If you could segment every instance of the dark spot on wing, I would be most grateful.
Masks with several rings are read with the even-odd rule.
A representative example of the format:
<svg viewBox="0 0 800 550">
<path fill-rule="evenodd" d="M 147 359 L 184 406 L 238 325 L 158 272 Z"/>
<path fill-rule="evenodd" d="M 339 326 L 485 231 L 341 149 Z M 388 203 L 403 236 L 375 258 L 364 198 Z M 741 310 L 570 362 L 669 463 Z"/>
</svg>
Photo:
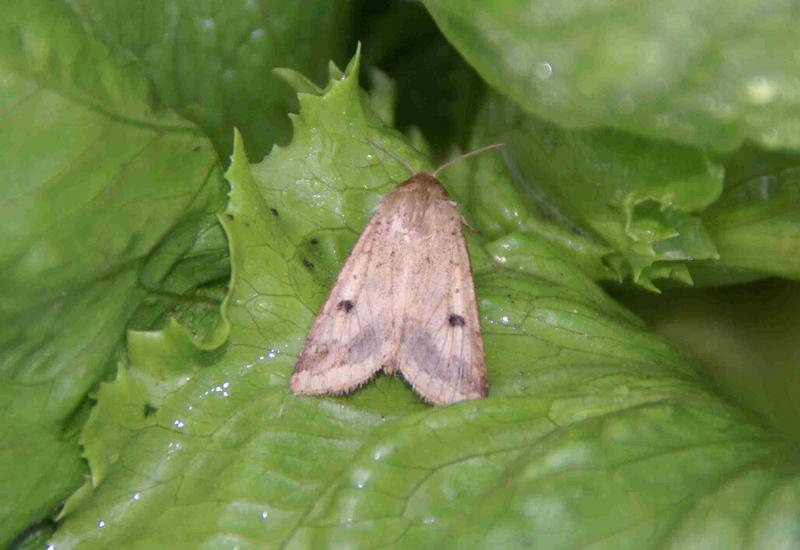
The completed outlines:
<svg viewBox="0 0 800 550">
<path fill-rule="evenodd" d="M 342 311 L 346 313 L 348 313 L 353 309 L 354 305 L 353 301 L 347 300 L 341 300 L 337 305 L 337 310 Z"/>
<path fill-rule="evenodd" d="M 316 355 L 320 357 L 324 357 L 328 355 L 329 351 L 327 344 L 323 343 L 323 344 L 318 345 L 316 349 Z"/>
<path fill-rule="evenodd" d="M 274 208 L 270 208 L 271 213 L 275 216 L 279 216 L 279 214 L 278 210 Z"/>
<path fill-rule="evenodd" d="M 234 215 L 229 213 L 227 215 L 226 213 L 226 218 L 231 221 L 234 220 Z"/>
<path fill-rule="evenodd" d="M 144 407 L 144 417 L 146 418 L 154 414 L 158 409 L 150 403 L 146 403 Z"/>
<path fill-rule="evenodd" d="M 315 245 L 319 243 L 318 239 L 314 238 L 313 238 L 309 241 L 311 245 Z"/>
<path fill-rule="evenodd" d="M 462 316 L 455 314 L 451 314 L 448 319 L 450 326 L 464 326 L 465 324 L 465 320 Z"/>
<path fill-rule="evenodd" d="M 310 261 L 306 259 L 303 259 L 302 262 L 305 267 L 310 271 L 312 271 L 315 269 L 315 265 Z"/>
</svg>

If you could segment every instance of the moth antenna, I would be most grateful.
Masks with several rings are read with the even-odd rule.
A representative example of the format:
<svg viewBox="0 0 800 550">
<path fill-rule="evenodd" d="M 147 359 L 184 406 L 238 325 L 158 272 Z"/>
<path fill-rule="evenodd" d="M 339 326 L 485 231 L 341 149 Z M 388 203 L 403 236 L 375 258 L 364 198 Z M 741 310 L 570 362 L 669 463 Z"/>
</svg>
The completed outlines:
<svg viewBox="0 0 800 550">
<path fill-rule="evenodd" d="M 446 162 L 438 167 L 431 175 L 435 178 L 440 171 L 441 171 L 445 168 L 455 163 L 490 150 L 497 149 L 505 146 L 505 143 L 498 143 L 485 146 L 473 151 L 463 154 L 456 158 Z"/>
<path fill-rule="evenodd" d="M 404 159 L 391 150 L 387 148 L 381 144 L 373 140 L 369 137 L 366 138 L 370 144 L 388 154 L 389 155 L 405 167 L 412 175 L 418 172 Z"/>
</svg>

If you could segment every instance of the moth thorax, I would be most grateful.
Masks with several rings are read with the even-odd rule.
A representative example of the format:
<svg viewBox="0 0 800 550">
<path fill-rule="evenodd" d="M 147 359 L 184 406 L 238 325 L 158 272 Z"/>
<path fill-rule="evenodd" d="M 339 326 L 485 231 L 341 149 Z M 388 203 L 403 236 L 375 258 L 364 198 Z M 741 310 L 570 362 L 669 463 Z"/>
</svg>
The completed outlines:
<svg viewBox="0 0 800 550">
<path fill-rule="evenodd" d="M 425 172 L 421 172 L 414 175 L 403 183 L 410 191 L 424 192 L 431 198 L 436 199 L 449 197 L 445 189 L 437 179 L 429 173 Z"/>
</svg>

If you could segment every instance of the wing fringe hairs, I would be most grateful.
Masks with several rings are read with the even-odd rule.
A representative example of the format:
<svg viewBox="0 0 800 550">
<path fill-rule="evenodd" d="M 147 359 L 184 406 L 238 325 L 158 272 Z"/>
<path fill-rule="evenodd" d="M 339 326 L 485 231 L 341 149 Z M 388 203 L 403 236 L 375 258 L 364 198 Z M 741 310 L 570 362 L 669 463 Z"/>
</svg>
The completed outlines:
<svg viewBox="0 0 800 550">
<path fill-rule="evenodd" d="M 388 374 L 399 372 L 422 399 L 436 406 L 487 396 L 487 386 L 483 343 L 470 263 L 458 208 L 435 177 L 434 173 L 416 173 L 383 198 L 352 250 L 312 327 L 291 378 L 291 390 L 298 395 L 340 395 L 356 389 L 382 370 Z"/>
</svg>

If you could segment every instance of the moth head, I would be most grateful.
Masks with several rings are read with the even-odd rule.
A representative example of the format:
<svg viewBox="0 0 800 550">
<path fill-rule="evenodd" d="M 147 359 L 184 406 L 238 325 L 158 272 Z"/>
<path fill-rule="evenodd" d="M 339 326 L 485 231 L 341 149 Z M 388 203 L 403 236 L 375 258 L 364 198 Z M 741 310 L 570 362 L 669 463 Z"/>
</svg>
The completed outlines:
<svg viewBox="0 0 800 550">
<path fill-rule="evenodd" d="M 421 187 L 429 186 L 432 188 L 441 188 L 441 190 L 446 196 L 446 193 L 438 181 L 431 173 L 425 172 L 416 172 L 400 186 Z"/>
</svg>

